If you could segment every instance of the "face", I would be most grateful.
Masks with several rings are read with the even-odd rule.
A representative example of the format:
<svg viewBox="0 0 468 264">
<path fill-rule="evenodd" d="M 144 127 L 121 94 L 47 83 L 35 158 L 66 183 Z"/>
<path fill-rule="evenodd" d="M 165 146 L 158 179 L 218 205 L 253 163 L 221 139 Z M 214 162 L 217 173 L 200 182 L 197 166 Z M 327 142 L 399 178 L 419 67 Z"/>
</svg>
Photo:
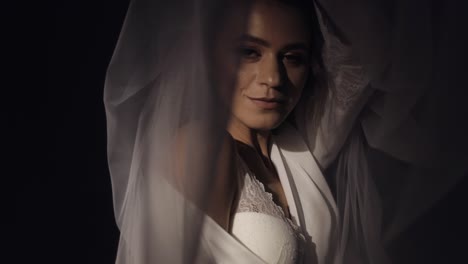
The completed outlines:
<svg viewBox="0 0 468 264">
<path fill-rule="evenodd" d="M 232 120 L 252 129 L 264 131 L 273 129 L 280 125 L 298 102 L 310 72 L 310 35 L 299 10 L 276 1 L 256 1 L 251 8 L 244 31 L 239 35 L 232 37 L 232 51 L 237 57 L 237 67 L 223 65 L 224 69 L 236 69 L 232 105 Z M 229 61 L 232 66 L 233 59 L 224 62 Z"/>
</svg>

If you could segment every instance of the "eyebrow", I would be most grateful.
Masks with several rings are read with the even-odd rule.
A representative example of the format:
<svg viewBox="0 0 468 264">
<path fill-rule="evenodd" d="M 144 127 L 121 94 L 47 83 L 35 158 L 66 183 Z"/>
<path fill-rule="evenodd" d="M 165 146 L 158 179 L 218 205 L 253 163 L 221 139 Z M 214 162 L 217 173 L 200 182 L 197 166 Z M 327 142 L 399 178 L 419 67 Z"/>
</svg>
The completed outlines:
<svg viewBox="0 0 468 264">
<path fill-rule="evenodd" d="M 238 41 L 246 41 L 256 43 L 263 46 L 268 47 L 272 46 L 270 44 L 270 43 L 265 40 L 262 39 L 248 34 L 242 34 L 238 39 Z"/>
<path fill-rule="evenodd" d="M 246 41 L 255 43 L 261 45 L 261 46 L 270 47 L 271 45 L 269 42 L 263 39 L 247 34 L 242 34 L 238 39 L 238 41 Z M 299 43 L 293 43 L 289 44 L 282 48 L 282 50 L 286 50 L 301 49 L 306 51 L 310 50 L 307 44 L 302 42 L 297 42 Z"/>
</svg>

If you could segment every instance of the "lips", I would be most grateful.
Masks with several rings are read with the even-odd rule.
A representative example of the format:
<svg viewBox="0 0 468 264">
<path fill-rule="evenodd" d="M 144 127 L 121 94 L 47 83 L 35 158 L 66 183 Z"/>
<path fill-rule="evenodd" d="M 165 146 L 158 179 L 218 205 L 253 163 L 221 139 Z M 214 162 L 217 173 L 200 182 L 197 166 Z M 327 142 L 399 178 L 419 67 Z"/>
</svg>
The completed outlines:
<svg viewBox="0 0 468 264">
<path fill-rule="evenodd" d="M 262 97 L 260 98 L 248 97 L 255 105 L 263 109 L 275 109 L 280 107 L 284 105 L 286 101 L 286 100 L 282 98 L 278 98 L 272 97 L 273 98 Z"/>
</svg>

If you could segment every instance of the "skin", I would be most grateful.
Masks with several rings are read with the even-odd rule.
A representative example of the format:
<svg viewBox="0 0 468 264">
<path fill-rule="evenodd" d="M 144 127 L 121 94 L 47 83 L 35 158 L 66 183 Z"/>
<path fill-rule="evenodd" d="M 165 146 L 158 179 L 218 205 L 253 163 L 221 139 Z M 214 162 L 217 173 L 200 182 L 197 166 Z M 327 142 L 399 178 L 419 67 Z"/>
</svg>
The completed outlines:
<svg viewBox="0 0 468 264">
<path fill-rule="evenodd" d="M 276 1 L 259 0 L 252 4 L 244 26 L 238 23 L 240 15 L 234 13 L 225 19 L 223 28 L 216 39 L 214 48 L 215 80 L 220 88 L 220 98 L 232 98 L 232 102 L 226 101 L 231 107 L 231 116 L 228 124 L 226 137 L 215 168 L 217 177 L 213 180 L 207 199 L 199 204 L 209 216 L 228 232 L 232 224 L 232 217 L 235 213 L 240 192 L 235 163 L 235 156 L 239 154 L 258 180 L 263 183 L 266 191 L 272 193 L 274 202 L 282 208 L 286 217 L 290 217 L 287 201 L 277 173 L 269 155 L 271 131 L 281 125 L 297 104 L 311 72 L 309 59 L 311 42 L 309 32 L 303 20 L 300 11 L 292 7 Z M 178 178 L 175 185 L 190 197 L 201 197 L 196 193 L 192 194 L 190 190 L 194 189 L 190 179 Z M 186 153 L 184 142 L 185 132 L 181 130 L 178 140 L 178 153 Z M 177 175 L 186 175 L 181 172 Z"/>
<path fill-rule="evenodd" d="M 274 202 L 281 206 L 287 217 L 289 217 L 289 212 L 285 194 L 274 166 L 269 156 L 271 130 L 278 127 L 295 107 L 301 96 L 302 91 L 310 74 L 309 56 L 310 52 L 310 41 L 307 28 L 304 23 L 298 10 L 293 7 L 274 1 L 257 1 L 252 8 L 244 35 L 238 38 L 237 45 L 237 51 L 239 55 L 239 63 L 235 88 L 233 94 L 232 113 L 228 128 L 229 133 L 236 140 L 236 149 L 256 177 L 264 184 L 267 191 L 273 194 Z"/>
<path fill-rule="evenodd" d="M 219 89 L 217 96 L 225 105 L 230 106 L 231 114 L 226 131 L 230 134 L 225 137 L 221 152 L 204 145 L 192 149 L 215 152 L 218 159 L 215 163 L 215 176 L 210 183 L 210 193 L 201 193 L 196 190 L 207 190 L 197 187 L 197 179 L 176 179 L 176 186 L 189 198 L 193 189 L 192 200 L 196 202 L 199 197 L 207 198 L 197 204 L 216 222 L 229 233 L 232 222 L 232 218 L 236 211 L 241 187 L 238 181 L 236 156 L 240 155 L 254 175 L 265 187 L 266 191 L 272 193 L 274 202 L 282 208 L 286 217 L 290 217 L 287 201 L 277 173 L 269 155 L 271 144 L 271 131 L 281 125 L 297 104 L 310 77 L 320 77 L 321 74 L 312 76 L 311 53 L 312 40 L 310 32 L 303 20 L 301 11 L 278 1 L 270 0 L 258 0 L 253 3 L 247 18 L 242 10 L 232 11 L 223 18 L 222 28 L 215 37 L 211 53 L 214 65 L 213 79 Z M 352 128 L 355 120 L 373 90 L 362 88 L 354 97 L 351 107 L 345 107 L 325 90 L 321 93 L 314 92 L 315 99 L 313 113 L 319 115 L 320 130 L 313 124 L 310 149 L 319 166 L 324 170 L 335 158 Z M 177 138 L 181 143 L 174 160 L 178 161 L 174 168 L 180 168 L 180 156 L 189 151 L 183 142 L 185 137 L 183 128 Z M 326 114 L 322 114 L 319 102 L 336 107 Z M 203 164 L 204 159 L 198 162 L 195 156 L 187 160 L 195 164 Z M 321 117 L 333 115 L 333 123 Z M 177 174 L 189 176 L 193 174 L 181 172 Z M 195 175 L 207 175 L 203 170 Z M 197 129 L 190 128 L 190 136 Z M 334 92 L 340 92 L 345 88 L 341 87 Z M 316 82 L 321 78 L 310 80 Z"/>
</svg>

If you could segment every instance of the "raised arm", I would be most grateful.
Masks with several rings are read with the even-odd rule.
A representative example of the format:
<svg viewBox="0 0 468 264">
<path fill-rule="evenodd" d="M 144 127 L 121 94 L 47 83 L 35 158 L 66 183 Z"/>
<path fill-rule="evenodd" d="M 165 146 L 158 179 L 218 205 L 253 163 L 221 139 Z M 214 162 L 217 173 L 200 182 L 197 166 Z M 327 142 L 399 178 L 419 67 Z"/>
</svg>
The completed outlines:
<svg viewBox="0 0 468 264">
<path fill-rule="evenodd" d="M 368 86 L 368 80 L 359 61 L 354 55 L 350 44 L 347 44 L 344 36 L 339 34 L 320 12 L 317 12 L 321 30 L 324 37 L 324 47 L 323 58 L 327 74 L 327 81 L 326 81 L 328 92 L 326 98 L 320 98 L 317 100 L 325 100 L 324 105 L 323 114 L 318 116 L 313 113 L 313 107 L 317 98 L 310 98 L 310 102 L 306 102 L 304 114 L 299 122 L 298 126 L 304 130 L 303 133 L 310 149 L 319 165 L 322 169 L 326 169 L 333 161 L 337 156 L 348 135 L 355 123 L 358 115 L 372 93 L 373 89 Z"/>
</svg>

